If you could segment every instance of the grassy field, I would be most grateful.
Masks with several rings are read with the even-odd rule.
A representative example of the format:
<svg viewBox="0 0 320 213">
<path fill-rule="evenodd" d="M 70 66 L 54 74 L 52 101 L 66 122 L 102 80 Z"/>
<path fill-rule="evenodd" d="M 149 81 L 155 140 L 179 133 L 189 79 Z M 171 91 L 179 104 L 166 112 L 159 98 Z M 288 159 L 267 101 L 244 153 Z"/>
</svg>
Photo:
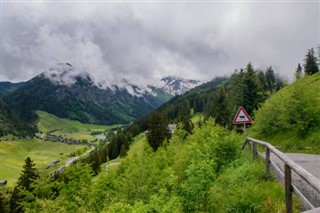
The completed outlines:
<svg viewBox="0 0 320 213">
<path fill-rule="evenodd" d="M 71 152 L 69 153 L 75 152 L 79 150 L 83 150 L 85 146 L 75 145 L 69 145 L 62 143 L 55 143 L 46 141 L 42 141 L 34 139 L 22 140 L 16 140 L 12 142 L 0 142 L 0 179 L 4 179 L 8 180 L 8 186 L 13 186 L 17 180 L 20 175 L 24 161 L 26 157 L 30 157 L 35 163 L 37 168 L 42 169 L 46 167 L 51 161 L 56 160 L 60 160 L 61 164 L 63 165 L 68 157 L 67 157 L 66 153 Z M 61 152 L 65 154 L 62 155 L 58 154 Z"/>
<path fill-rule="evenodd" d="M 46 112 L 41 111 L 37 111 L 37 113 L 40 119 L 39 118 L 38 127 L 39 131 L 43 132 L 47 132 L 55 130 L 58 130 L 51 134 L 54 134 L 60 137 L 60 135 L 67 138 L 72 138 L 78 140 L 86 139 L 88 141 L 96 139 L 91 134 L 92 131 L 101 131 L 103 132 L 107 130 L 111 130 L 113 128 L 120 127 L 121 125 L 106 126 L 102 125 L 88 124 L 84 124 L 78 121 L 71 120 L 57 117 L 53 115 Z"/>
</svg>

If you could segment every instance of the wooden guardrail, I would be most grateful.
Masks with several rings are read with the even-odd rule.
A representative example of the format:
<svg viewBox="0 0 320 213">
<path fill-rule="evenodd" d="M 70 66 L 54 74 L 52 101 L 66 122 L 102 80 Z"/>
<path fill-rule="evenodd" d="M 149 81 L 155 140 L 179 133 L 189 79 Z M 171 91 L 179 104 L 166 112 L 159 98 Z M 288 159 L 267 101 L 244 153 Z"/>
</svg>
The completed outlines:
<svg viewBox="0 0 320 213">
<path fill-rule="evenodd" d="M 298 189 L 297 187 L 293 185 L 292 180 L 292 170 L 306 182 L 310 186 L 318 193 L 320 194 L 320 183 L 319 179 L 314 176 L 297 164 L 291 159 L 286 156 L 269 143 L 252 138 L 247 137 L 245 142 L 251 144 L 251 149 L 254 159 L 257 159 L 258 156 L 266 160 L 265 173 L 266 177 L 270 177 L 270 172 L 271 166 L 279 173 L 284 176 L 285 193 L 286 201 L 286 213 L 292 213 L 292 192 L 294 192 L 299 199 L 303 206 L 307 209 L 316 209 L 308 200 Z M 284 164 L 284 175 L 282 172 L 274 162 L 270 158 L 270 154 L 271 152 L 279 158 Z M 264 155 L 257 150 L 257 145 L 265 146 L 265 153 Z"/>
</svg>

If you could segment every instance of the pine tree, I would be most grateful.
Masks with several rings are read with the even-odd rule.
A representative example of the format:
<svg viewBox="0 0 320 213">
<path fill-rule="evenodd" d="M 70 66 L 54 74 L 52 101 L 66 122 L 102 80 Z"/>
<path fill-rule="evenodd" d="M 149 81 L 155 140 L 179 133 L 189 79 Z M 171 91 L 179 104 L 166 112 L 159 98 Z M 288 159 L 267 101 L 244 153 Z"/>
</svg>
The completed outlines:
<svg viewBox="0 0 320 213">
<path fill-rule="evenodd" d="M 92 151 L 89 156 L 89 163 L 93 172 L 94 172 L 94 175 L 96 175 L 100 172 L 101 168 L 100 169 L 101 161 L 100 150 L 96 149 Z"/>
<path fill-rule="evenodd" d="M 275 74 L 271 66 L 269 67 L 268 67 L 265 75 L 266 77 L 266 82 L 267 90 L 272 92 L 273 91 L 274 91 L 276 84 L 276 79 Z"/>
<path fill-rule="evenodd" d="M 169 139 L 170 135 L 168 128 L 168 125 L 163 115 L 159 112 L 156 112 L 152 114 L 149 125 L 149 131 L 147 137 L 150 145 L 153 149 L 155 151 L 162 145 L 164 140 L 167 139 Z"/>
<path fill-rule="evenodd" d="M 302 68 L 299 62 L 298 65 L 294 75 L 296 81 L 302 78 Z"/>
<path fill-rule="evenodd" d="M 311 75 L 315 73 L 319 72 L 318 64 L 317 63 L 317 59 L 314 52 L 313 48 L 309 49 L 306 55 L 304 67 L 304 71 L 306 75 Z"/>
<path fill-rule="evenodd" d="M 25 161 L 25 165 L 23 167 L 24 169 L 18 180 L 17 186 L 22 189 L 29 191 L 32 191 L 32 183 L 39 177 L 36 167 L 35 169 L 35 165 L 33 162 L 30 157 L 27 157 Z"/>
<path fill-rule="evenodd" d="M 224 87 L 221 86 L 216 92 L 212 94 L 208 101 L 208 106 L 206 114 L 206 120 L 210 116 L 214 117 L 216 122 L 217 123 L 223 126 L 225 126 L 228 124 L 229 120 L 229 113 L 227 105 L 227 98 L 226 93 Z"/>
<path fill-rule="evenodd" d="M 240 71 L 236 70 L 235 71 L 231 76 L 229 80 L 227 85 L 228 99 L 228 106 L 229 110 L 232 115 L 236 113 L 239 107 L 244 105 L 244 87 L 245 87 L 243 79 L 244 77 L 244 71 L 242 68 Z M 229 116 L 230 118 L 233 116 Z M 229 122 L 230 124 L 232 123 L 230 122 Z"/>
<path fill-rule="evenodd" d="M 190 115 L 191 107 L 188 101 L 185 100 L 181 105 L 181 106 L 179 114 L 179 119 L 183 126 L 183 129 L 190 134 L 191 134 L 194 127 L 193 124 L 190 119 Z"/>
<path fill-rule="evenodd" d="M 244 107 L 250 115 L 252 115 L 254 110 L 255 109 L 256 109 L 261 98 L 260 91 L 257 74 L 256 73 L 251 64 L 252 63 L 249 63 L 246 68 L 246 72 L 245 72 L 243 80 L 244 88 L 243 94 L 244 94 Z"/>
<path fill-rule="evenodd" d="M 10 212 L 13 213 L 24 212 L 23 208 L 20 203 L 24 201 L 25 197 L 21 192 L 24 190 L 31 192 L 33 191 L 33 187 L 32 185 L 34 182 L 39 176 L 34 164 L 30 157 L 27 157 L 25 161 L 22 172 L 18 180 L 17 185 L 14 189 L 10 201 Z"/>
</svg>

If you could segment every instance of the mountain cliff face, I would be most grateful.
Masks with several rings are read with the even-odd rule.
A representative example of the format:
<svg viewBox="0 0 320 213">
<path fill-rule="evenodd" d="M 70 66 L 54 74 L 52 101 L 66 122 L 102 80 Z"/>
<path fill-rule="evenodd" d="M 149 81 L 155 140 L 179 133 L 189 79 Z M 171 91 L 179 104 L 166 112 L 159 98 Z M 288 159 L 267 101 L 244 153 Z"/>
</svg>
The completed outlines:
<svg viewBox="0 0 320 213">
<path fill-rule="evenodd" d="M 173 76 L 167 76 L 169 77 L 162 78 L 161 81 L 165 84 L 162 88 L 167 92 L 173 95 L 179 95 L 184 93 L 195 87 L 200 85 L 201 83 L 200 81 L 194 80 L 185 79 Z"/>
<path fill-rule="evenodd" d="M 36 110 L 43 110 L 60 117 L 78 120 L 82 122 L 102 124 L 128 123 L 137 119 L 147 114 L 171 98 L 173 96 L 158 88 L 150 86 L 143 89 L 135 85 L 130 84 L 124 80 L 121 84 L 121 86 L 113 85 L 106 87 L 93 81 L 92 77 L 86 72 L 82 72 L 74 68 L 68 63 L 63 63 L 45 72 L 26 82 L 24 86 L 16 90 L 12 93 L 4 97 L 4 99 L 12 109 L 16 111 L 21 118 L 27 121 L 35 121 L 37 118 L 34 112 Z"/>
</svg>

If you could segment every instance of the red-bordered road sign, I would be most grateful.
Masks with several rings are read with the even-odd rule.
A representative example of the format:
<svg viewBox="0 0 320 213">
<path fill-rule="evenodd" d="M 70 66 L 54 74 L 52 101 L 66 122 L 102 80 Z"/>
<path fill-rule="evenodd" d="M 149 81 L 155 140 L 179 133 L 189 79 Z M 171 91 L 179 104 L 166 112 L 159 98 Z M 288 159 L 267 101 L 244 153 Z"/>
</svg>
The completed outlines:
<svg viewBox="0 0 320 213">
<path fill-rule="evenodd" d="M 252 121 L 250 117 L 244 108 L 241 106 L 235 116 L 233 120 L 233 124 L 239 124 L 252 123 Z"/>
</svg>

